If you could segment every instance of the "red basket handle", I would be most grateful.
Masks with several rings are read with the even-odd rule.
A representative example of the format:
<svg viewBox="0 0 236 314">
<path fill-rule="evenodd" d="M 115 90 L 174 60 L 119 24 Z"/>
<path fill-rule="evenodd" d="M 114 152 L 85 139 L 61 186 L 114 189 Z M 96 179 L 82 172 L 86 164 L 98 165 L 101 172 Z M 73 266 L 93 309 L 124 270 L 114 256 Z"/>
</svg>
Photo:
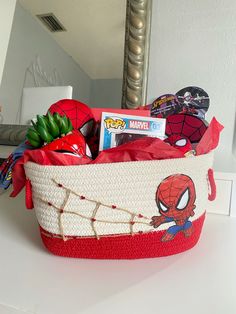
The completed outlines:
<svg viewBox="0 0 236 314">
<path fill-rule="evenodd" d="M 212 168 L 208 169 L 208 178 L 210 186 L 210 193 L 208 195 L 208 200 L 211 201 L 215 200 L 216 196 L 216 184 L 214 178 L 214 173 Z"/>
<path fill-rule="evenodd" d="M 28 209 L 32 209 L 34 208 L 32 196 L 32 187 L 31 182 L 27 177 L 25 185 L 25 200 L 26 208 Z"/>
</svg>

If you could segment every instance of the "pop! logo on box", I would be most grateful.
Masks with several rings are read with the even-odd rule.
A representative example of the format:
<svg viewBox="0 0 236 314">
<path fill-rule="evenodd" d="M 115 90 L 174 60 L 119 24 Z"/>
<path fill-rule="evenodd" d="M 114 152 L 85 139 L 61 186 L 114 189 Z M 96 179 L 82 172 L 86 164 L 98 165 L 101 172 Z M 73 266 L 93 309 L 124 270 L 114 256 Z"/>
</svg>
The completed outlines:
<svg viewBox="0 0 236 314">
<path fill-rule="evenodd" d="M 104 120 L 105 126 L 106 129 L 110 131 L 108 132 L 115 132 L 119 131 L 119 132 L 124 130 L 126 126 L 126 122 L 122 119 L 118 118 L 113 118 L 109 117 Z"/>
</svg>

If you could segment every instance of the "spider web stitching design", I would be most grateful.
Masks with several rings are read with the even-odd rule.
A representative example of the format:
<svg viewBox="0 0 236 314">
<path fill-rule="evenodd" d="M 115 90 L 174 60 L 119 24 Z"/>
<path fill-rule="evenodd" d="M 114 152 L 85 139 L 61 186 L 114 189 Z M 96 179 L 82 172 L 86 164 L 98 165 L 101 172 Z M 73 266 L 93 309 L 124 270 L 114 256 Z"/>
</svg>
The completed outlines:
<svg viewBox="0 0 236 314">
<path fill-rule="evenodd" d="M 59 207 L 46 199 L 38 198 L 43 202 L 49 206 L 54 208 L 59 214 L 59 218 L 58 224 L 59 222 L 60 235 L 64 241 L 76 237 L 66 236 L 64 232 L 63 219 L 64 215 L 70 214 L 78 216 L 86 220 L 90 221 L 91 226 L 95 237 L 99 240 L 100 236 L 97 231 L 96 226 L 96 222 L 107 224 L 124 224 L 129 225 L 130 232 L 129 233 L 130 235 L 134 235 L 134 231 L 133 228 L 135 224 L 150 225 L 151 218 L 143 215 L 140 213 L 136 213 L 124 208 L 119 207 L 115 205 L 105 204 L 99 201 L 88 198 L 81 194 L 74 191 L 52 178 L 52 182 L 58 187 L 65 190 L 65 197 L 61 206 Z M 66 209 L 66 206 L 69 200 L 70 194 L 72 194 L 80 198 L 80 200 L 85 200 L 95 205 L 91 216 L 86 215 L 81 213 L 77 211 L 69 210 Z M 115 221 L 103 219 L 96 219 L 98 213 L 102 206 L 108 208 L 112 210 L 120 211 L 128 213 L 130 215 L 130 219 L 126 221 Z M 137 220 L 142 219 L 149 222 L 139 221 Z M 142 230 L 137 233 L 144 233 Z M 150 229 L 151 230 L 145 232 L 150 232 L 154 230 Z"/>
</svg>

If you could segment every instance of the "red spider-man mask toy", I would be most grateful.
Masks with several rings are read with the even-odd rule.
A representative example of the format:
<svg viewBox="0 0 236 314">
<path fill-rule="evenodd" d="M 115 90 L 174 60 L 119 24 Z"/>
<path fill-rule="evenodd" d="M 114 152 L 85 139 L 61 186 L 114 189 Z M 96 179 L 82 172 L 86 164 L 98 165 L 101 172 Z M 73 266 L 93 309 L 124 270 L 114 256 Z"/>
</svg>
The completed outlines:
<svg viewBox="0 0 236 314">
<path fill-rule="evenodd" d="M 189 139 L 185 137 L 178 135 L 172 135 L 165 139 L 165 142 L 170 144 L 172 146 L 176 148 L 185 154 L 186 156 L 192 153 L 193 156 L 194 152 L 192 148 L 192 145 Z"/>
<path fill-rule="evenodd" d="M 195 116 L 187 114 L 173 114 L 169 116 L 168 116 L 166 120 L 166 135 L 169 136 L 176 134 L 189 139 L 191 143 L 198 143 L 204 134 L 207 129 L 208 125 L 206 121 Z"/>
<path fill-rule="evenodd" d="M 59 138 L 44 146 L 41 149 L 45 151 L 49 151 L 47 150 L 59 152 L 67 154 L 72 154 L 75 156 L 80 157 L 84 156 L 91 157 L 91 153 L 89 148 L 85 141 L 85 139 L 83 135 L 78 131 L 74 129 L 71 133 L 66 135 L 66 136 Z"/>
<path fill-rule="evenodd" d="M 85 137 L 90 136 L 91 133 L 93 129 L 95 121 L 91 110 L 87 105 L 79 101 L 71 99 L 63 99 L 51 105 L 49 109 L 50 113 L 58 112 L 61 116 L 66 115 L 71 121 L 74 129 L 79 130 Z"/>
<path fill-rule="evenodd" d="M 196 195 L 194 184 L 191 178 L 186 175 L 182 174 L 176 174 L 166 178 L 166 179 L 161 182 L 157 189 L 156 196 L 156 201 L 159 211 L 161 215 L 166 217 L 171 218 L 175 221 L 182 220 L 186 219 L 194 215 Z"/>
<path fill-rule="evenodd" d="M 53 104 L 49 109 L 50 113 L 58 112 L 61 116 L 65 115 L 70 119 L 75 130 L 79 130 L 86 139 L 91 151 L 93 157 L 96 157 L 98 150 L 98 142 L 99 144 L 98 136 L 96 132 L 96 125 L 94 117 L 90 108 L 85 104 L 77 100 L 69 99 L 63 99 Z"/>
</svg>

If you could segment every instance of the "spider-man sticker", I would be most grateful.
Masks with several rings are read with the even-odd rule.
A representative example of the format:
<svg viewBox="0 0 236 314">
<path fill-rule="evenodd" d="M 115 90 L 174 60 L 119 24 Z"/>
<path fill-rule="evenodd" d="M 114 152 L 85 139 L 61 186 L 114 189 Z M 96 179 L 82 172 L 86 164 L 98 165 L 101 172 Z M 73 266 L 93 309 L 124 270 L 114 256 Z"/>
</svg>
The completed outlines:
<svg viewBox="0 0 236 314">
<path fill-rule="evenodd" d="M 151 108 L 151 116 L 155 117 L 164 118 L 165 118 L 170 115 L 177 113 L 181 111 L 183 106 L 179 102 L 176 96 L 177 95 L 167 94 L 166 94 L 159 97 L 152 103 Z"/>
<path fill-rule="evenodd" d="M 209 96 L 206 92 L 206 91 L 201 88 L 192 86 L 190 86 L 182 89 L 176 93 L 177 98 L 180 103 L 183 107 L 181 113 L 186 113 L 191 114 L 200 118 L 204 119 L 207 111 L 208 110 L 210 101 Z"/>
<path fill-rule="evenodd" d="M 192 180 L 189 176 L 182 174 L 176 174 L 168 177 L 163 180 L 158 187 L 156 193 L 156 201 L 160 216 L 153 216 L 150 224 L 155 228 L 159 227 L 161 224 L 165 223 L 174 222 L 175 224 L 167 229 L 166 233 L 162 236 L 162 241 L 170 241 L 175 237 L 177 233 L 182 232 L 184 233 L 185 237 L 189 237 L 193 232 L 193 227 L 191 221 L 188 221 L 190 217 L 194 216 L 194 214 L 196 195 L 195 186 Z"/>
</svg>

